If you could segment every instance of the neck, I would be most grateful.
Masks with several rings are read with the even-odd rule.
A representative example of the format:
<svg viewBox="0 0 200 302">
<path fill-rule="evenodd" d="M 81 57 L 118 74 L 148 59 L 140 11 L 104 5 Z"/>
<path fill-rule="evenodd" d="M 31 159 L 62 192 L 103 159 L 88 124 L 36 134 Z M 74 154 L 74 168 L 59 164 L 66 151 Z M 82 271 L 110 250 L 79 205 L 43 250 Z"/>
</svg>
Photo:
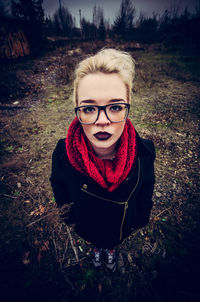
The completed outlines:
<svg viewBox="0 0 200 302">
<path fill-rule="evenodd" d="M 95 147 L 92 145 L 93 148 L 98 158 L 103 159 L 108 159 L 112 160 L 114 158 L 116 147 L 116 142 L 115 144 L 111 146 L 108 148 L 99 148 Z"/>
</svg>

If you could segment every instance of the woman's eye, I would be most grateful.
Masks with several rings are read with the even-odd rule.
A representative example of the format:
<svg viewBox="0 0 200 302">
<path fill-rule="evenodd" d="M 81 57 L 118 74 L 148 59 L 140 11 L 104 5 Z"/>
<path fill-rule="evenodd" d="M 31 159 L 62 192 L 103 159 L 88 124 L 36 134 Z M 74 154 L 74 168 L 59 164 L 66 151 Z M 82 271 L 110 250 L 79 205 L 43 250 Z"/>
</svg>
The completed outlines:
<svg viewBox="0 0 200 302">
<path fill-rule="evenodd" d="M 83 108 L 83 112 L 86 114 L 90 113 L 94 113 L 96 110 L 94 106 L 91 106 Z"/>
<path fill-rule="evenodd" d="M 123 109 L 121 105 L 113 105 L 111 106 L 110 107 L 110 111 L 115 112 L 121 111 Z"/>
</svg>

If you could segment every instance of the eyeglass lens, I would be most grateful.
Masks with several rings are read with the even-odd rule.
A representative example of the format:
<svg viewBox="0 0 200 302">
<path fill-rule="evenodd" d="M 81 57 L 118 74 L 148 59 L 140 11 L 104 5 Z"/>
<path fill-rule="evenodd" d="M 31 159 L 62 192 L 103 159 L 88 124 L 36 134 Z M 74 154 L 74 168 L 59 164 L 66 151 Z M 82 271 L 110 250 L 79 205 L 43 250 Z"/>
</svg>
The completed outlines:
<svg viewBox="0 0 200 302">
<path fill-rule="evenodd" d="M 128 112 L 128 108 L 127 104 L 113 104 L 105 106 L 106 115 L 111 122 L 119 122 L 125 120 L 127 116 Z M 99 110 L 98 106 L 89 105 L 90 106 L 82 106 L 78 108 L 77 113 L 79 120 L 83 123 L 88 123 L 88 124 L 96 122 L 99 114 Z"/>
</svg>

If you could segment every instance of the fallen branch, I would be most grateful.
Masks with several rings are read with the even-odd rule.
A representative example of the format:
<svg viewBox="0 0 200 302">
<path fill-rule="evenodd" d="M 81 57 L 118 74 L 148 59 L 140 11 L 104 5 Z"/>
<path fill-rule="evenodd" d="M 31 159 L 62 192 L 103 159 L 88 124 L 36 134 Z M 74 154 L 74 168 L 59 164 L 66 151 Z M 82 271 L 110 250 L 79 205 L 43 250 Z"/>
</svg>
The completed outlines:
<svg viewBox="0 0 200 302">
<path fill-rule="evenodd" d="M 79 260 L 79 259 L 78 255 L 77 250 L 73 242 L 73 240 L 69 227 L 66 225 L 67 232 L 69 237 L 72 248 L 74 252 L 77 263 Z"/>
<path fill-rule="evenodd" d="M 119 254 L 118 261 L 118 265 L 119 271 L 123 274 L 125 274 L 125 267 L 123 257 L 121 251 Z"/>
<path fill-rule="evenodd" d="M 62 267 L 65 257 L 68 246 L 69 241 L 69 237 L 68 237 L 65 244 L 65 248 L 62 259 L 60 265 L 61 271 L 62 269 Z"/>
<path fill-rule="evenodd" d="M 53 233 L 52 240 L 54 245 L 56 256 L 57 262 L 58 260 L 58 255 L 57 248 L 54 235 L 54 230 Z"/>
</svg>

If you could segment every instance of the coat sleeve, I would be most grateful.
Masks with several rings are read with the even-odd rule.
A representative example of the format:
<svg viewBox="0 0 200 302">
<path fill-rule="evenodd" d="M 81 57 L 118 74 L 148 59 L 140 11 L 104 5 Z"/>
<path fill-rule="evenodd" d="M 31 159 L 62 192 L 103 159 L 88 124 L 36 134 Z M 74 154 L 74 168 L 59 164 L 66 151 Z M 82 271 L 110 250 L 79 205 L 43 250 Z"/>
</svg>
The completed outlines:
<svg viewBox="0 0 200 302">
<path fill-rule="evenodd" d="M 54 195 L 56 203 L 57 203 L 58 207 L 62 207 L 64 204 L 69 203 L 68 198 L 68 194 L 66 186 L 63 179 L 62 170 L 62 160 L 61 143 L 61 139 L 57 144 L 52 156 L 52 168 L 51 173 L 50 180 Z"/>
<path fill-rule="evenodd" d="M 155 153 L 155 149 L 153 144 L 151 141 L 152 156 L 147 165 L 147 173 L 148 177 L 146 177 L 142 185 L 138 194 L 138 196 L 136 204 L 136 208 L 137 218 L 136 216 L 137 224 L 138 228 L 145 226 L 149 221 L 150 215 L 151 210 L 153 205 L 152 198 L 153 193 L 154 189 L 155 180 L 154 167 Z"/>
<path fill-rule="evenodd" d="M 64 160 L 66 160 L 66 157 L 65 148 L 63 148 L 64 144 L 64 140 L 60 140 L 57 145 L 53 153 L 52 158 L 52 169 L 50 179 L 51 184 L 56 202 L 58 207 L 61 208 L 63 205 L 70 204 L 70 208 L 64 208 L 64 209 L 61 214 L 60 212 L 60 217 L 64 220 L 66 224 L 75 224 L 76 219 L 75 208 L 74 204 L 72 204 L 69 198 L 69 196 L 66 184 L 64 181 L 63 170 Z"/>
</svg>

